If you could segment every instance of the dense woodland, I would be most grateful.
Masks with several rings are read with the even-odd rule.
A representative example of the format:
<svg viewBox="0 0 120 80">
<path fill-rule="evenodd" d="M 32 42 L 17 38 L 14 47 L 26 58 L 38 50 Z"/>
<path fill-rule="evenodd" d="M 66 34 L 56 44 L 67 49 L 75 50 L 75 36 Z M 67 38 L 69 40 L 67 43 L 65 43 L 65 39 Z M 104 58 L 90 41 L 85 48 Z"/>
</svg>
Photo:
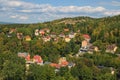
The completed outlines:
<svg viewBox="0 0 120 80">
<path fill-rule="evenodd" d="M 0 26 L 0 80 L 116 80 L 120 79 L 120 57 L 115 54 L 120 54 L 120 15 L 116 15 L 118 16 L 99 18 L 81 17 L 69 18 L 65 18 L 49 22 L 33 24 L 6 24 L 8 25 L 2 24 Z M 57 63 L 58 62 L 58 58 L 62 57 L 66 57 L 68 61 L 73 62 L 76 64 L 75 66 L 70 69 L 67 67 L 63 67 L 59 69 L 59 72 L 55 73 L 55 68 L 51 67 L 52 66 L 46 65 L 42 66 L 33 64 L 34 65 L 30 65 L 30 69 L 26 74 L 25 59 L 23 58 L 19 58 L 17 55 L 18 52 L 26 52 L 30 53 L 31 56 L 36 55 L 36 54 L 41 56 L 42 57 L 44 61 L 56 62 Z M 34 35 L 35 29 L 42 29 L 45 28 L 49 28 L 51 33 L 45 34 L 45 36 L 54 33 L 57 35 L 63 33 L 67 35 L 71 32 L 75 32 L 77 33 L 75 37 L 69 42 L 65 42 L 61 37 L 56 44 L 53 40 L 52 38 L 49 42 L 45 42 L 41 39 L 37 39 L 42 36 L 36 36 Z M 98 52 L 94 52 L 93 54 L 89 54 L 87 53 L 82 56 L 78 57 L 75 57 L 74 55 L 78 53 L 79 49 L 81 46 L 81 41 L 84 39 L 80 36 L 83 34 L 88 34 L 92 37 L 90 41 L 93 45 L 97 46 L 101 50 Z M 113 54 L 109 53 L 106 53 L 105 50 L 106 45 L 110 45 L 108 44 L 116 44 L 118 47 L 117 51 Z M 31 36 L 32 41 L 25 41 L 25 39 L 18 39 L 15 35 L 19 32 L 23 33 L 24 36 L 28 35 Z M 13 37 L 8 37 L 8 34 L 11 28 L 16 30 L 10 34 Z M 113 74 L 111 74 L 111 70 L 113 70 L 116 72 Z M 64 30 L 66 28 L 70 30 L 66 32 Z M 71 54 L 73 57 L 70 57 Z"/>
</svg>

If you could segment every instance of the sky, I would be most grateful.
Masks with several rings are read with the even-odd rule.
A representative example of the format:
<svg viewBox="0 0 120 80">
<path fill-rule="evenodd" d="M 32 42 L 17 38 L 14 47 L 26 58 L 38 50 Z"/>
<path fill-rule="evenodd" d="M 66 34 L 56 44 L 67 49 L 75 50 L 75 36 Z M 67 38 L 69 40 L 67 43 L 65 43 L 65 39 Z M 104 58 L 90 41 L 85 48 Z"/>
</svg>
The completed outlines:
<svg viewBox="0 0 120 80">
<path fill-rule="evenodd" d="M 120 13 L 120 0 L 0 0 L 0 22 L 4 22 L 21 23 L 33 23 L 44 22 L 53 20 L 68 17 L 86 16 L 97 18 L 109 16 L 119 15 Z"/>
</svg>

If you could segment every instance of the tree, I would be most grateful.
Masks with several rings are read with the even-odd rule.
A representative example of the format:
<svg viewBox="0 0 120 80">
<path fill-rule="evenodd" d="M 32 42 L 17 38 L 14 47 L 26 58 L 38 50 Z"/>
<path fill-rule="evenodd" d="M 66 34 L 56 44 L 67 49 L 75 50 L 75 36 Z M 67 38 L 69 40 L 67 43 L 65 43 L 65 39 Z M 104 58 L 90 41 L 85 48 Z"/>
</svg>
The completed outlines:
<svg viewBox="0 0 120 80">
<path fill-rule="evenodd" d="M 74 77 L 78 77 L 79 79 L 80 80 L 93 80 L 93 74 L 92 76 L 93 73 L 91 69 L 82 63 L 80 61 L 76 66 L 72 68 L 71 73 Z"/>
<path fill-rule="evenodd" d="M 29 75 L 28 74 L 28 80 L 29 80 L 29 78 L 32 78 L 34 80 L 41 80 L 39 79 L 44 80 L 51 80 L 55 78 L 55 75 L 54 68 L 53 68 L 48 65 L 41 66 L 39 65 L 30 65 L 30 70 L 28 71 Z"/>
<path fill-rule="evenodd" d="M 1 52 L 0 57 L 2 61 L 3 62 L 0 62 L 1 64 L 0 75 L 1 73 L 0 77 L 1 75 L 4 80 L 24 80 L 25 78 L 25 61 L 24 63 L 23 59 L 18 58 L 15 54 L 8 52 L 4 52 L 6 53 L 2 53 Z"/>
<path fill-rule="evenodd" d="M 84 40 L 83 36 L 81 35 L 83 34 L 76 34 L 75 38 L 75 42 L 78 44 L 81 44 L 82 40 Z"/>
</svg>

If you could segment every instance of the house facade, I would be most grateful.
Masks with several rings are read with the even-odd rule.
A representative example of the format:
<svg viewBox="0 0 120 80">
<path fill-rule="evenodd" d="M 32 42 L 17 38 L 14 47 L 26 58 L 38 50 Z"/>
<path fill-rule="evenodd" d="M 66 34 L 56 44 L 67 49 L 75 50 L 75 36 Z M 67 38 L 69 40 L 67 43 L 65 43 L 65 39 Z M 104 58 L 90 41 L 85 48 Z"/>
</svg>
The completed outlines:
<svg viewBox="0 0 120 80">
<path fill-rule="evenodd" d="M 106 48 L 106 52 L 113 53 L 115 53 L 118 47 L 117 48 L 116 44 L 110 44 L 112 45 L 107 45 Z"/>
</svg>

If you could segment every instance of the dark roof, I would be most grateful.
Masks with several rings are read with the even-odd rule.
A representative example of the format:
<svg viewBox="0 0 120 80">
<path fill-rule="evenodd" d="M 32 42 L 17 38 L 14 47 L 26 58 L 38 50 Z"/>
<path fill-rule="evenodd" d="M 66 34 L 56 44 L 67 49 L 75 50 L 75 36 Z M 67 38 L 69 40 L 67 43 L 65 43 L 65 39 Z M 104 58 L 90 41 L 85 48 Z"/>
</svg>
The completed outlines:
<svg viewBox="0 0 120 80">
<path fill-rule="evenodd" d="M 116 44 L 111 44 L 113 45 L 107 45 L 106 48 L 108 50 L 113 50 L 116 46 Z"/>
</svg>

